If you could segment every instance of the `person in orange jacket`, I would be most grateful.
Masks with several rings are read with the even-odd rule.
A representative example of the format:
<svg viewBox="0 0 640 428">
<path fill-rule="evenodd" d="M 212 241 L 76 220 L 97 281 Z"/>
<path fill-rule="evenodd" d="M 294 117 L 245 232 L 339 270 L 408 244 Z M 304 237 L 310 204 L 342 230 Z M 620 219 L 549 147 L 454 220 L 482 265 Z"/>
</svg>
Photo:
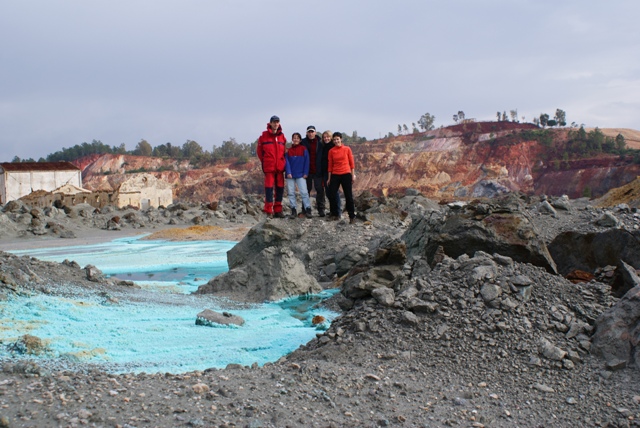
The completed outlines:
<svg viewBox="0 0 640 428">
<path fill-rule="evenodd" d="M 333 136 L 334 147 L 329 150 L 328 155 L 328 176 L 327 183 L 329 187 L 329 195 L 337 194 L 339 187 L 341 186 L 345 196 L 346 206 L 351 224 L 355 223 L 355 210 L 352 189 L 352 185 L 355 178 L 355 167 L 353 155 L 351 149 L 342 143 L 342 134 L 336 131 Z M 330 220 L 339 220 L 338 204 L 335 198 L 330 198 Z"/>
<path fill-rule="evenodd" d="M 282 209 L 282 203 L 284 191 L 284 177 L 285 167 L 286 137 L 283 133 L 279 117 L 275 115 L 271 117 L 266 129 L 258 139 L 257 154 L 261 162 L 264 175 L 265 199 L 263 211 L 270 217 L 285 218 Z M 275 202 L 274 199 L 274 185 L 275 187 Z"/>
</svg>

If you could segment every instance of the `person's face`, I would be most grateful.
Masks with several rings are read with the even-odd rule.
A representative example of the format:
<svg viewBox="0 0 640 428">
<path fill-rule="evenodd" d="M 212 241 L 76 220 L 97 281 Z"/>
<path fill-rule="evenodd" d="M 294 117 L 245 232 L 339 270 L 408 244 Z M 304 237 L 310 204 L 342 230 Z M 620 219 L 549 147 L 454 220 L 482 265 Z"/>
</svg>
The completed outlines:
<svg viewBox="0 0 640 428">
<path fill-rule="evenodd" d="M 271 132 L 274 133 L 277 131 L 280 123 L 279 121 L 271 121 L 270 124 Z"/>
<path fill-rule="evenodd" d="M 309 140 L 313 140 L 316 136 L 316 131 L 314 130 L 308 130 L 307 133 L 307 138 L 309 138 Z"/>
<path fill-rule="evenodd" d="M 324 144 L 328 144 L 331 140 L 331 135 L 327 134 L 323 134 L 322 139 Z"/>
<path fill-rule="evenodd" d="M 293 145 L 297 145 L 301 142 L 301 138 L 297 135 L 294 135 L 292 138 L 292 143 Z"/>
<path fill-rule="evenodd" d="M 341 146 L 342 144 L 342 138 L 338 136 L 334 136 L 333 139 L 334 144 L 337 146 Z"/>
</svg>

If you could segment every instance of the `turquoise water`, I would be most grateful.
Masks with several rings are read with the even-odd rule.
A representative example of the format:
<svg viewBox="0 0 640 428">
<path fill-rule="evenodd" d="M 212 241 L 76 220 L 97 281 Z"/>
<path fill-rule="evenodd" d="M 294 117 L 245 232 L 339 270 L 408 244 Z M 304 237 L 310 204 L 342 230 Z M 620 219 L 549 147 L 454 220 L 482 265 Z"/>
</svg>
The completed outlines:
<svg viewBox="0 0 640 428">
<path fill-rule="evenodd" d="M 214 367 L 220 368 L 232 363 L 247 365 L 273 362 L 314 338 L 319 329 L 327 328 L 326 324 L 316 327 L 311 324 L 312 316 L 321 315 L 329 322 L 338 314 L 317 307 L 319 302 L 334 292 L 324 292 L 319 296 L 298 297 L 278 302 L 231 309 L 228 303 L 208 296 L 189 295 L 198 285 L 227 270 L 226 253 L 235 243 L 228 241 L 204 241 L 186 242 L 146 241 L 130 238 L 97 245 L 21 251 L 12 252 L 51 261 L 75 260 L 83 267 L 87 264 L 95 265 L 105 273 L 120 278 L 133 280 L 144 287 L 143 296 L 149 296 L 135 301 L 116 296 L 117 302 L 107 296 L 72 298 L 43 295 L 16 298 L 0 304 L 0 339 L 5 345 L 25 334 L 35 335 L 46 342 L 49 353 L 38 358 L 63 359 L 103 364 L 118 372 L 166 372 L 177 373 Z M 242 327 L 232 326 L 207 327 L 195 325 L 196 314 L 205 309 L 230 312 L 244 318 L 246 323 Z M 1 346 L 0 357 L 9 358 L 7 347 Z"/>
</svg>

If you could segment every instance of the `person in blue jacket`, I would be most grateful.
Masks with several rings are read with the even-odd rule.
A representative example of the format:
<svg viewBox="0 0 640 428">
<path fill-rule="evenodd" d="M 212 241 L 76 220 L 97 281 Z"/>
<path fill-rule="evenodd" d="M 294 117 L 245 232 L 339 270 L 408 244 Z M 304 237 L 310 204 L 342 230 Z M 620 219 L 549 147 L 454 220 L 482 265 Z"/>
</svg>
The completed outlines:
<svg viewBox="0 0 640 428">
<path fill-rule="evenodd" d="M 288 195 L 291 211 L 291 218 L 304 217 L 311 218 L 311 206 L 306 183 L 306 180 L 309 175 L 310 157 L 307 149 L 300 143 L 302 139 L 301 134 L 296 132 L 292 136 L 292 145 L 287 151 L 285 158 L 285 174 L 286 178 Z M 298 215 L 297 210 L 296 195 L 295 191 L 296 185 L 301 197 L 303 206 L 303 210 Z"/>
</svg>

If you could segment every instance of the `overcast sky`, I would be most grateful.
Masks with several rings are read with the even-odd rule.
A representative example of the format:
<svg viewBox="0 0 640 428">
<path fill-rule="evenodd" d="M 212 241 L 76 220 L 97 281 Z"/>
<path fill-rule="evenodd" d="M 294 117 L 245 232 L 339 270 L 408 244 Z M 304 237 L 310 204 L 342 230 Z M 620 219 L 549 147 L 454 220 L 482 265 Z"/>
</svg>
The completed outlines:
<svg viewBox="0 0 640 428">
<path fill-rule="evenodd" d="M 0 0 L 0 161 L 11 161 L 14 156 L 37 159 L 59 150 L 96 139 L 113 147 L 123 144 L 131 151 L 142 138 L 154 146 L 169 142 L 177 146 L 194 139 L 207 151 L 231 137 L 246 144 L 254 141 L 265 128 L 271 114 L 279 115 L 288 138 L 295 130 L 304 134 L 307 125 L 374 138 L 397 132 L 398 123 L 410 125 L 428 111 L 436 117 L 436 126 L 453 124 L 452 116 L 461 109 L 469 119 L 496 120 L 496 112 L 517 109 L 520 120 L 564 109 L 568 123 L 640 129 L 640 0 L 394 0 L 268 0 Z"/>
</svg>

